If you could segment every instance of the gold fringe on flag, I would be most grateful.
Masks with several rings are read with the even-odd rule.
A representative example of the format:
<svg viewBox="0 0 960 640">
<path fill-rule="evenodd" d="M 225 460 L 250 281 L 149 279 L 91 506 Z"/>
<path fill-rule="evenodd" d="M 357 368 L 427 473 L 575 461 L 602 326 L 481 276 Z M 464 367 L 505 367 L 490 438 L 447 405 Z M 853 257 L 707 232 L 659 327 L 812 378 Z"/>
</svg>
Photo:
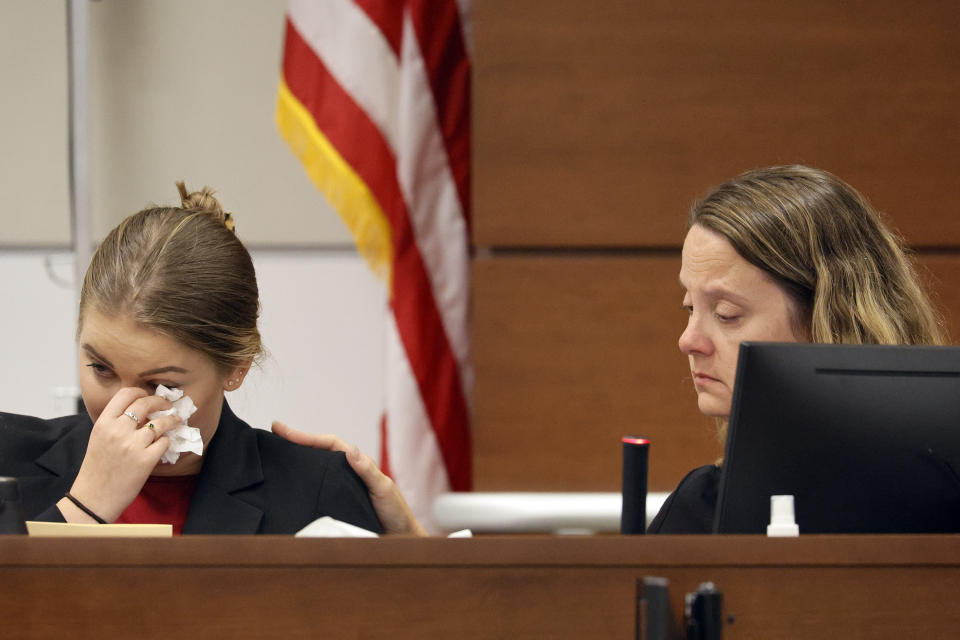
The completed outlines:
<svg viewBox="0 0 960 640">
<path fill-rule="evenodd" d="M 389 284 L 392 259 L 391 231 L 386 216 L 367 185 L 345 160 L 319 129 L 308 111 L 295 97 L 281 77 L 279 85 L 276 113 L 277 127 L 295 155 L 303 164 L 309 177 L 341 217 L 355 239 L 358 251 L 375 273 Z"/>
</svg>

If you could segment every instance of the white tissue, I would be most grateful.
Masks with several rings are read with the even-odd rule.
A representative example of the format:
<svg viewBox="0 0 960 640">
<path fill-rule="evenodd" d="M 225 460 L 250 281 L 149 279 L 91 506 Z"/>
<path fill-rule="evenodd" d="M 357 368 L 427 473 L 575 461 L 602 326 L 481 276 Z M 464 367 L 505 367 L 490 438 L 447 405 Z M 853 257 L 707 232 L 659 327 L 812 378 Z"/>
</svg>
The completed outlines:
<svg viewBox="0 0 960 640">
<path fill-rule="evenodd" d="M 315 520 L 294 534 L 297 537 L 326 537 L 339 538 L 354 537 L 379 538 L 379 534 L 333 518 L 329 516 L 324 516 Z M 447 538 L 472 538 L 473 534 L 469 528 L 448 534 Z"/>
<path fill-rule="evenodd" d="M 296 533 L 294 537 L 335 537 L 339 538 L 348 537 L 368 537 L 378 538 L 378 534 L 356 526 L 333 518 L 329 516 L 324 516 L 312 522 Z"/>
<path fill-rule="evenodd" d="M 151 420 L 162 416 L 173 415 L 179 416 L 182 421 L 181 425 L 165 433 L 171 443 L 161 459 L 162 463 L 173 464 L 178 460 L 180 453 L 192 452 L 198 455 L 203 455 L 203 443 L 199 429 L 188 426 L 187 421 L 198 409 L 189 396 L 185 396 L 182 389 L 170 389 L 162 385 L 158 385 L 155 394 L 173 403 L 173 407 L 168 410 L 155 412 L 148 415 Z"/>
</svg>

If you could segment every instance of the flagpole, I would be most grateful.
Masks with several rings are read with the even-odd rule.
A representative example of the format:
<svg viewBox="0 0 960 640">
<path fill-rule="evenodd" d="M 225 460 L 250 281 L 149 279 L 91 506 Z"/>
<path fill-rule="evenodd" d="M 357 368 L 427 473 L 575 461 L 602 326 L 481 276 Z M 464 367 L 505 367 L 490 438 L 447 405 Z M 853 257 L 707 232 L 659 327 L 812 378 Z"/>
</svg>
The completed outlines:
<svg viewBox="0 0 960 640">
<path fill-rule="evenodd" d="M 74 303 L 79 304 L 81 290 L 86 269 L 92 256 L 92 239 L 90 206 L 89 133 L 89 0 L 67 0 L 68 108 L 68 161 L 72 240 L 74 259 Z M 74 392 L 76 411 L 83 411 L 83 405 L 78 384 Z"/>
<path fill-rule="evenodd" d="M 74 255 L 74 272 L 75 300 L 79 300 L 85 270 L 92 256 L 92 236 L 90 216 L 89 124 L 89 74 L 88 70 L 89 50 L 89 0 L 67 0 L 68 74 L 68 103 L 69 117 L 68 128 L 70 196 L 72 236 Z"/>
</svg>

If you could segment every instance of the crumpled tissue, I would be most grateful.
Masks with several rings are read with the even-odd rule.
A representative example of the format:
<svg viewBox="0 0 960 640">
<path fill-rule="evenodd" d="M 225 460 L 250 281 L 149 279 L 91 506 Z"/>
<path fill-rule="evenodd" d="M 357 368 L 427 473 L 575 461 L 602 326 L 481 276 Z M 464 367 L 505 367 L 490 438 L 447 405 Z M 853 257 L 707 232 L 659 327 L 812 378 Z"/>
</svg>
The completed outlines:
<svg viewBox="0 0 960 640">
<path fill-rule="evenodd" d="M 203 443 L 199 429 L 188 425 L 186 420 L 197 411 L 197 407 L 189 396 L 185 396 L 182 389 L 171 389 L 159 384 L 155 394 L 169 401 L 174 405 L 171 409 L 151 413 L 148 418 L 153 419 L 169 415 L 178 415 L 182 421 L 181 425 L 165 433 L 170 442 L 168 449 L 161 458 L 161 462 L 171 464 L 176 463 L 181 453 L 192 452 L 198 455 L 203 455 Z"/>
</svg>

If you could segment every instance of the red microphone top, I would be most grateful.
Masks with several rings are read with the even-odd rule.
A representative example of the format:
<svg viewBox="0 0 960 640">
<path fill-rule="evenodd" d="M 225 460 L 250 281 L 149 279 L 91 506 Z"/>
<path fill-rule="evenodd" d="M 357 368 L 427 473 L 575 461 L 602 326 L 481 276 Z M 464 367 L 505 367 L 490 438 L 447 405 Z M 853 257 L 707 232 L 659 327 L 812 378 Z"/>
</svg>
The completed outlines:
<svg viewBox="0 0 960 640">
<path fill-rule="evenodd" d="M 648 439 L 641 438 L 630 436 L 625 436 L 621 439 L 623 443 L 643 445 L 646 445 L 650 443 Z"/>
</svg>

